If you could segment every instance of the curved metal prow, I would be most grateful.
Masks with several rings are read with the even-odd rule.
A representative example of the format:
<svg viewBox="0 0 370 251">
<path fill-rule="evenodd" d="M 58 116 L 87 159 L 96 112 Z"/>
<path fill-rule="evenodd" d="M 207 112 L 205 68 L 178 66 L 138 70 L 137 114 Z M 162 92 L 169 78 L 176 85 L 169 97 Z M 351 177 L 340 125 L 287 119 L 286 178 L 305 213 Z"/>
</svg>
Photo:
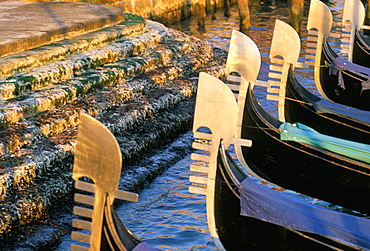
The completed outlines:
<svg viewBox="0 0 370 251">
<path fill-rule="evenodd" d="M 365 9 L 364 5 L 361 0 L 345 0 L 345 1 L 342 18 L 342 22 L 343 26 L 346 22 L 350 22 L 353 28 L 359 27 L 359 28 L 364 24 L 365 16 Z"/>
<path fill-rule="evenodd" d="M 342 52 L 346 52 L 348 55 L 348 59 L 351 63 L 353 59 L 353 46 L 355 34 L 356 30 L 361 29 L 364 23 L 365 17 L 365 8 L 361 0 L 346 0 L 344 6 L 343 14 L 342 19 L 343 30 L 342 37 Z"/>
<path fill-rule="evenodd" d="M 284 110 L 285 102 L 285 93 L 286 89 L 285 87 L 287 79 L 289 69 L 291 65 L 295 66 L 297 64 L 300 53 L 301 45 L 300 37 L 299 36 L 295 29 L 288 24 L 280 20 L 276 20 L 273 35 L 269 56 L 271 61 L 269 74 L 269 78 L 274 80 L 269 80 L 270 86 L 267 90 L 268 94 L 266 99 L 278 101 L 278 115 L 280 120 L 284 122 L 285 120 L 285 114 Z"/>
<path fill-rule="evenodd" d="M 323 37 L 324 35 L 329 36 L 332 28 L 332 24 L 333 20 L 332 14 L 329 8 L 322 2 L 318 0 L 311 0 L 308 17 L 307 26 L 307 30 L 309 31 L 313 29 L 316 29 L 318 33 L 316 33 L 318 37 Z"/>
<path fill-rule="evenodd" d="M 228 75 L 228 80 L 233 81 L 238 83 L 236 84 L 228 84 L 227 86 L 236 93 L 235 95 L 238 102 L 237 119 L 237 123 L 236 134 L 240 135 L 241 126 L 244 107 L 246 95 L 249 84 L 251 84 L 251 89 L 255 85 L 263 85 L 267 87 L 268 83 L 264 81 L 256 80 L 259 74 L 261 63 L 261 56 L 258 48 L 251 38 L 244 34 L 238 31 L 233 30 L 231 38 L 230 43 L 227 61 L 225 70 L 227 74 L 237 73 L 241 76 L 239 78 L 232 75 Z"/>
<path fill-rule="evenodd" d="M 309 59 L 314 59 L 314 75 L 316 86 L 319 92 L 323 97 L 327 98 L 321 87 L 320 72 L 321 54 L 324 38 L 332 34 L 330 32 L 332 28 L 332 24 L 333 20 L 331 11 L 325 4 L 318 0 L 311 0 L 308 17 L 307 27 L 308 33 L 307 43 L 306 58 Z"/>
<path fill-rule="evenodd" d="M 201 72 L 199 78 L 194 117 L 193 128 L 193 132 L 195 132 L 201 127 L 208 127 L 212 132 L 212 139 L 218 140 L 222 138 L 227 148 L 232 142 L 235 130 L 237 118 L 237 105 L 234 96 L 232 92 L 225 83 L 213 76 L 203 72 Z"/>
<path fill-rule="evenodd" d="M 72 178 L 76 181 L 74 186 L 78 189 L 95 195 L 91 196 L 84 194 L 75 193 L 75 201 L 87 205 L 87 207 L 75 206 L 73 210 L 74 214 L 90 219 L 92 221 L 73 219 L 72 226 L 81 229 L 89 230 L 92 234 L 87 234 L 79 232 L 72 232 L 72 239 L 87 243 L 90 247 L 88 248 L 77 245 L 71 245 L 71 250 L 100 250 L 104 209 L 106 205 L 112 205 L 114 198 L 131 201 L 138 201 L 138 195 L 136 194 L 117 190 L 121 173 L 122 158 L 119 146 L 115 138 L 107 128 L 97 120 L 84 113 L 81 113 L 77 139 Z M 79 179 L 85 177 L 92 179 L 93 183 L 86 182 Z"/>
<path fill-rule="evenodd" d="M 270 49 L 270 60 L 272 60 L 278 56 L 280 56 L 284 59 L 284 63 L 291 64 L 295 65 L 297 62 L 300 54 L 301 44 L 300 38 L 298 34 L 294 28 L 288 24 L 282 21 L 277 19 L 275 22 L 275 24 L 272 41 Z"/>
<path fill-rule="evenodd" d="M 257 79 L 260 69 L 261 62 L 261 58 L 259 50 L 256 44 L 247 36 L 239 31 L 233 30 L 232 33 L 225 70 L 228 75 L 234 72 L 239 73 L 241 77 L 241 84 L 247 84 L 251 83 L 253 85 Z"/>
<path fill-rule="evenodd" d="M 206 175 L 190 176 L 189 180 L 194 185 L 189 187 L 190 192 L 206 195 L 207 205 L 207 218 L 210 233 L 216 245 L 219 250 L 225 250 L 219 239 L 215 223 L 214 214 L 215 176 L 216 178 L 218 148 L 222 138 L 226 147 L 233 143 L 238 143 L 250 145 L 250 141 L 246 140 L 235 140 L 233 139 L 238 117 L 236 101 L 232 92 L 229 87 L 220 80 L 212 76 L 205 73 L 200 73 L 198 87 L 193 127 L 194 137 L 193 148 L 198 151 L 191 155 L 193 162 L 190 168 L 191 170 Z M 212 133 L 202 133 L 197 130 L 203 127 L 208 128 Z"/>
</svg>

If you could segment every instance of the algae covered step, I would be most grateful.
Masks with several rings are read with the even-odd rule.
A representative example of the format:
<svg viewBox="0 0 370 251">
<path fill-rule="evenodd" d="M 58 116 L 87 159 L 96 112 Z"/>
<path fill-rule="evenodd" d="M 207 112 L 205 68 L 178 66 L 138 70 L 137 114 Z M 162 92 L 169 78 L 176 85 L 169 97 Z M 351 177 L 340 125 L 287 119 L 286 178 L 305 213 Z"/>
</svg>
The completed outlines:
<svg viewBox="0 0 370 251">
<path fill-rule="evenodd" d="M 182 133 L 190 129 L 193 113 L 198 74 L 201 70 L 220 78 L 225 77 L 224 67 L 226 52 L 213 47 L 202 41 L 166 27 L 161 24 L 128 14 L 123 23 L 84 35 L 89 38 L 81 42 L 78 38 L 67 40 L 33 49 L 27 61 L 27 52 L 12 55 L 10 65 L 17 66 L 17 55 L 21 66 L 7 71 L 1 79 L 0 92 L 3 98 L 0 102 L 0 117 L 1 123 L 0 136 L 0 205 L 2 209 L 0 224 L 0 247 L 13 242 L 31 228 L 30 223 L 44 221 L 49 213 L 61 203 L 68 205 L 72 189 L 71 169 L 80 112 L 88 113 L 99 120 L 113 132 L 119 143 L 125 163 L 130 163 L 139 159 L 153 149 L 162 147 Z M 125 22 L 131 23 L 132 31 L 122 29 Z M 95 44 L 90 47 L 86 43 L 90 38 Z M 43 59 L 37 62 L 35 55 L 43 55 Z M 108 33 L 112 37 L 102 39 Z M 104 41 L 100 46 L 97 41 Z M 74 45 L 72 41 L 80 41 Z"/>
<path fill-rule="evenodd" d="M 107 109 L 116 103 L 128 101 L 138 95 L 142 92 L 163 85 L 167 81 L 175 79 L 196 67 L 204 62 L 211 59 L 212 54 L 209 47 L 199 46 L 197 48 L 195 43 L 186 50 L 178 50 L 179 47 L 183 48 L 185 46 L 178 46 L 175 40 L 169 37 L 168 42 L 157 46 L 149 47 L 139 55 L 134 56 L 115 62 L 107 63 L 100 67 L 58 83 L 53 83 L 36 91 L 18 97 L 7 101 L 0 102 L 0 116 L 2 120 L 0 126 L 5 132 L 9 131 L 13 131 L 13 123 L 15 128 L 21 126 L 25 132 L 26 138 L 20 135 L 16 138 L 26 139 L 15 143 L 13 140 L 3 141 L 0 150 L 0 156 L 4 156 L 8 153 L 11 153 L 21 146 L 22 142 L 30 142 L 34 136 L 37 138 L 39 134 L 34 125 L 28 124 L 28 118 L 36 117 L 46 112 L 51 111 L 72 103 L 78 98 L 82 98 L 89 93 L 97 93 L 97 96 L 105 97 L 101 110 Z M 53 126 L 47 127 L 40 125 L 41 132 L 45 135 L 58 132 L 52 131 Z M 189 52 L 186 57 L 182 56 L 189 50 L 196 50 L 203 53 L 202 57 L 192 56 Z M 181 86 L 174 86 L 168 85 L 169 88 L 178 88 L 182 94 L 189 90 L 181 90 Z M 64 121 L 58 120 L 59 125 Z M 186 43 L 190 46 L 190 40 Z M 172 31 L 173 35 L 177 32 Z"/>
</svg>

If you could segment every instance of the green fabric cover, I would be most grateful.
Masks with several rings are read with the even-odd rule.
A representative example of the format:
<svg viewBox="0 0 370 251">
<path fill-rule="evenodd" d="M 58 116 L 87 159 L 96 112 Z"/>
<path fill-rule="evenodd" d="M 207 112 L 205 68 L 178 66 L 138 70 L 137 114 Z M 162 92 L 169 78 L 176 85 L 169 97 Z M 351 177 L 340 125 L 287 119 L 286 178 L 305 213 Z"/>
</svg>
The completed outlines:
<svg viewBox="0 0 370 251">
<path fill-rule="evenodd" d="M 304 143 L 323 149 L 354 159 L 365 162 L 370 164 L 370 145 L 347 140 L 342 139 L 318 133 L 318 132 L 311 128 L 302 124 L 298 123 L 293 124 L 285 122 L 281 124 L 280 129 L 280 139 L 286 141 L 294 141 Z"/>
</svg>

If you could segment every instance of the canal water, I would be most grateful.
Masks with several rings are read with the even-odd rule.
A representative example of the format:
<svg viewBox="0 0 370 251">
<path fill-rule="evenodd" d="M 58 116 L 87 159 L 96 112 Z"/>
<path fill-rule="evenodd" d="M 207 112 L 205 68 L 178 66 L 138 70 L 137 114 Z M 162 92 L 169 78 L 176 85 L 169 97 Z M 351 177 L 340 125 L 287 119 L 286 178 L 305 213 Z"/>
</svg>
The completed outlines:
<svg viewBox="0 0 370 251">
<path fill-rule="evenodd" d="M 189 167 L 191 162 L 189 154 L 180 161 L 168 169 L 164 174 L 157 178 L 143 191 L 139 194 L 139 202 L 135 203 L 127 203 L 118 208 L 117 212 L 130 230 L 143 240 L 155 247 L 164 250 L 217 250 L 209 234 L 206 216 L 206 211 L 205 196 L 188 192 L 188 188 L 190 184 L 188 180 L 191 173 Z M 183 136 L 190 138 L 191 134 L 187 134 Z"/>
<path fill-rule="evenodd" d="M 216 248 L 209 234 L 206 216 L 205 196 L 189 193 L 188 188 L 190 184 L 188 180 L 191 173 L 189 169 L 190 163 L 191 141 L 192 133 L 188 132 L 178 139 L 178 147 L 183 149 L 183 158 L 164 172 L 140 192 L 138 203 L 125 203 L 116 208 L 119 216 L 135 235 L 155 247 L 164 250 L 215 250 Z M 262 60 L 261 72 L 259 79 L 267 79 L 268 55 L 275 20 L 279 19 L 287 22 L 289 18 L 289 9 L 286 1 L 274 0 L 251 0 L 251 28 L 248 36 L 252 38 L 260 49 Z M 207 15 L 206 25 L 202 30 L 198 26 L 196 16 L 168 27 L 179 30 L 208 42 L 215 46 L 228 50 L 232 29 L 238 30 L 239 20 L 237 9 L 234 5 L 231 9 L 231 17 L 224 17 L 222 9 L 217 10 L 215 20 L 211 20 L 211 15 Z M 74 242 L 68 236 L 56 250 L 69 250 L 69 245 Z M 265 101 L 261 95 L 262 104 L 273 113 L 276 104 Z M 332 9 L 341 8 L 344 4 L 328 2 Z M 298 78 L 307 79 L 308 75 L 304 70 Z M 303 38 L 306 34 L 301 34 Z"/>
</svg>

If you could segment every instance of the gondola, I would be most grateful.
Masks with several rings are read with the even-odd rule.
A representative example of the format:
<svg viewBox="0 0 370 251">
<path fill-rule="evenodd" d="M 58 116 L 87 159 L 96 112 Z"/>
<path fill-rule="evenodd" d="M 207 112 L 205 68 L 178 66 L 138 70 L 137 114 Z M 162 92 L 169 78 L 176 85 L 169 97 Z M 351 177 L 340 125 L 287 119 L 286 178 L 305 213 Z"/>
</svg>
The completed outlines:
<svg viewBox="0 0 370 251">
<path fill-rule="evenodd" d="M 75 217 L 72 221 L 72 227 L 76 229 L 71 234 L 71 238 L 79 243 L 77 244 L 72 244 L 70 250 L 80 251 L 85 250 L 124 251 L 154 251 L 158 250 L 134 236 L 119 218 L 113 205 L 114 199 L 119 199 L 134 202 L 138 200 L 138 194 L 117 190 L 121 172 L 121 165 L 122 159 L 120 149 L 115 138 L 107 128 L 97 120 L 84 113 L 81 113 L 77 139 L 72 178 L 75 180 L 75 188 L 81 192 L 75 193 L 75 202 L 78 203 L 73 209 Z"/>
<path fill-rule="evenodd" d="M 271 44 L 270 58 L 274 59 L 275 55 L 280 55 L 285 61 L 281 66 L 280 72 L 287 72 L 285 77 L 282 76 L 277 87 L 267 89 L 269 99 L 277 100 L 279 102 L 278 107 L 279 120 L 285 122 L 299 122 L 309 126 L 321 133 L 339 138 L 370 144 L 370 112 L 354 108 L 336 103 L 318 96 L 309 91 L 299 83 L 294 74 L 294 65 L 299 53 L 300 49 L 299 45 L 300 39 L 296 31 L 289 25 L 277 19 Z M 286 37 L 290 38 L 284 42 L 291 49 L 287 51 L 280 50 L 281 45 L 281 41 L 284 41 Z M 290 55 L 296 50 L 295 56 Z M 272 94 L 277 92 L 278 96 Z"/>
<path fill-rule="evenodd" d="M 205 73 L 201 73 L 198 87 L 193 130 L 195 139 L 194 143 L 195 153 L 191 156 L 194 161 L 191 169 L 207 175 L 191 176 L 190 180 L 193 184 L 189 191 L 206 195 L 207 203 L 207 218 L 210 232 L 218 249 L 223 250 L 365 250 L 370 248 L 369 235 L 370 220 L 365 218 L 360 214 L 351 215 L 316 205 L 307 196 L 264 182 L 249 175 L 237 165 L 226 149 L 231 144 L 240 144 L 240 139 L 232 137 L 237 122 L 237 106 L 233 95 L 223 82 Z M 256 166 L 260 164 L 259 160 L 262 156 L 258 152 L 247 160 L 248 165 Z M 255 144 L 260 145 L 257 138 L 249 147 L 254 148 Z M 262 142 L 265 148 L 269 148 L 268 142 Z M 284 154 L 284 158 L 291 159 L 290 154 Z M 247 146 L 249 141 L 245 140 L 241 143 Z M 249 88 L 248 97 L 253 92 Z M 326 205 L 330 204 L 320 201 Z"/>
<path fill-rule="evenodd" d="M 319 97 L 302 86 L 296 78 L 292 67 L 290 67 L 286 84 L 285 101 L 284 107 L 285 121 L 292 122 L 298 121 L 313 128 L 321 133 L 349 140 L 370 144 L 370 112 L 352 108 L 347 106 L 341 105 Z"/>
<path fill-rule="evenodd" d="M 337 204 L 366 213 L 370 213 L 370 207 L 366 206 L 360 198 L 353 195 L 364 193 L 370 189 L 370 165 L 362 160 L 360 161 L 337 154 L 303 143 L 281 140 L 283 130 L 281 126 L 285 123 L 273 117 L 260 106 L 254 95 L 252 90 L 247 94 L 248 82 L 243 80 L 250 76 L 248 81 L 255 84 L 260 61 L 253 59 L 258 52 L 258 48 L 246 35 L 242 43 L 250 42 L 250 47 L 254 46 L 255 50 L 249 49 L 243 50 L 241 45 L 239 51 L 244 51 L 246 56 L 252 55 L 247 66 L 243 65 L 244 60 L 235 56 L 228 57 L 227 64 L 227 72 L 241 72 L 242 81 L 238 97 L 238 122 L 236 128 L 237 137 L 243 139 L 251 139 L 254 147 L 247 147 L 239 145 L 235 146 L 236 152 L 241 163 L 254 176 L 276 183 L 284 187 L 297 191 Z M 280 88 L 278 99 L 285 100 L 284 88 Z M 235 40 L 232 38 L 229 50 L 233 50 L 234 44 Z M 256 165 L 247 165 L 249 159 L 253 159 Z M 276 32 L 281 32 L 286 30 L 274 27 Z M 275 52 L 271 55 L 282 55 L 282 52 Z M 294 52 L 289 44 L 289 52 Z M 281 75 L 285 74 L 285 67 Z M 236 51 L 231 53 L 239 55 Z M 292 56 L 292 61 L 297 60 Z M 232 62 L 228 64 L 230 57 Z M 282 64 L 288 64 L 285 60 Z M 281 48 L 277 46 L 274 50 Z"/>
<path fill-rule="evenodd" d="M 352 62 L 366 67 L 370 67 L 370 43 L 369 39 L 364 36 L 359 30 L 355 31 L 354 39 L 352 57 Z"/>
<path fill-rule="evenodd" d="M 320 90 L 328 99 L 338 103 L 364 110 L 370 110 L 370 68 L 360 66 L 350 62 L 336 55 L 333 51 L 325 38 L 323 43 L 320 66 L 320 80 L 315 84 L 320 85 Z"/>
<path fill-rule="evenodd" d="M 370 207 L 364 204 L 362 199 L 357 195 L 366 193 L 370 191 L 370 165 L 366 163 L 349 158 L 303 143 L 291 141 L 282 141 L 280 138 L 285 129 L 282 127 L 282 123 L 274 118 L 263 109 L 258 103 L 251 90 L 248 94 L 244 109 L 243 119 L 241 133 L 241 138 L 251 139 L 253 143 L 253 147 L 241 147 L 241 156 L 238 158 L 243 158 L 245 164 L 253 155 L 255 166 L 249 166 L 256 175 L 290 189 L 294 190 L 343 206 L 366 213 L 370 213 Z"/>
<path fill-rule="evenodd" d="M 343 53 L 347 54 L 348 61 L 352 62 L 365 67 L 370 67 L 370 40 L 363 35 L 363 31 L 370 28 L 369 26 L 364 25 L 365 15 L 365 8 L 363 3 L 359 0 L 346 0 L 344 6 L 342 19 L 343 31 L 341 35 L 342 39 L 341 38 L 342 43 Z"/>
<path fill-rule="evenodd" d="M 309 31 L 309 35 L 314 33 L 316 43 L 314 52 L 315 62 L 314 61 L 315 66 L 314 73 L 316 86 L 320 94 L 325 98 L 338 103 L 365 110 L 370 110 L 370 93 L 369 89 L 370 75 L 370 68 L 364 67 L 351 62 L 337 55 L 331 48 L 327 40 L 330 34 L 330 30 L 332 25 L 332 15 L 330 10 L 325 4 L 318 0 L 311 0 L 307 28 Z M 317 31 L 312 32 L 312 29 L 316 29 Z M 319 14 L 321 18 L 316 18 Z"/>
</svg>

